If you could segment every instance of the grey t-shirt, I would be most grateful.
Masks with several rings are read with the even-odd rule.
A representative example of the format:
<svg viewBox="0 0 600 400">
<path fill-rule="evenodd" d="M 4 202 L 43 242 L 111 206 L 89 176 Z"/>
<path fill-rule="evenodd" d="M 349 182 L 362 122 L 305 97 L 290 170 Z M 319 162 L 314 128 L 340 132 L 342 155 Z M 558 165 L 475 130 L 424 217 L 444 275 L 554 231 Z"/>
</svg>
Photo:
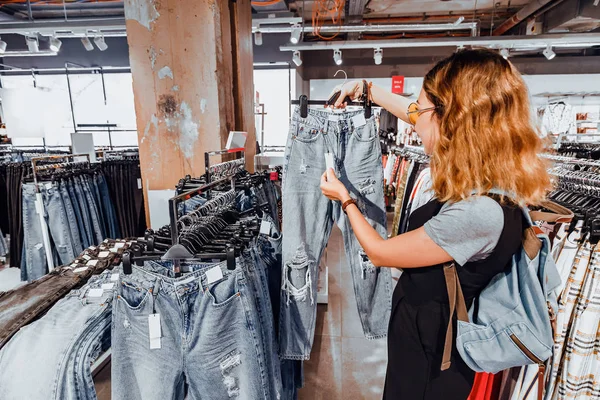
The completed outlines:
<svg viewBox="0 0 600 400">
<path fill-rule="evenodd" d="M 494 200 L 486 196 L 473 196 L 468 199 L 453 203 L 447 203 L 443 205 L 439 213 L 423 225 L 426 232 L 433 241 L 447 252 L 460 266 L 468 262 L 479 261 L 488 257 L 494 250 L 498 242 L 504 226 L 504 215 L 502 207 Z"/>
</svg>

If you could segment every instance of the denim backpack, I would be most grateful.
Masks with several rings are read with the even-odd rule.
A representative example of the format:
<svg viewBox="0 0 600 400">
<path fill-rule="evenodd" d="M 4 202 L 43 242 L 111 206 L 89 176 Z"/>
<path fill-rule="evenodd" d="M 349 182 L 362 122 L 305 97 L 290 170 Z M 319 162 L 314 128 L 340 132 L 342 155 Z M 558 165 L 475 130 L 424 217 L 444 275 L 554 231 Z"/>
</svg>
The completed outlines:
<svg viewBox="0 0 600 400">
<path fill-rule="evenodd" d="M 546 202 L 543 207 L 554 212 L 530 211 L 526 208 L 522 209 L 526 222 L 521 249 L 512 257 L 512 265 L 503 272 L 494 277 L 480 294 L 469 311 L 467 311 L 457 272 L 454 263 L 445 265 L 444 270 L 450 305 L 450 321 L 448 325 L 442 365 L 442 370 L 449 368 L 452 345 L 452 322 L 455 309 L 458 317 L 457 327 L 456 346 L 463 360 L 473 371 L 494 373 L 516 366 L 522 366 L 537 363 L 540 367 L 539 377 L 544 378 L 544 363 L 552 354 L 554 341 L 550 315 L 557 315 L 557 298 L 553 291 L 560 283 L 560 277 L 556 266 L 550 254 L 550 239 L 532 221 L 563 222 L 570 222 L 574 215 L 569 210 L 554 203 Z M 475 304 L 477 302 L 477 315 L 473 321 Z"/>
</svg>

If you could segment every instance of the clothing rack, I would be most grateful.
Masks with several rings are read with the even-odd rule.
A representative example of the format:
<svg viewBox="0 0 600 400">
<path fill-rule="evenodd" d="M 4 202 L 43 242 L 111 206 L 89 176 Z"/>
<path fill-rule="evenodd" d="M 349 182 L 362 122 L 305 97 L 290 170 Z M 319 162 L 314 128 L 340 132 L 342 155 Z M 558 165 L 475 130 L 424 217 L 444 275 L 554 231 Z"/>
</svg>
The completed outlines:
<svg viewBox="0 0 600 400">
<path fill-rule="evenodd" d="M 54 263 L 48 228 L 45 218 L 45 213 L 40 185 L 38 171 L 58 166 L 65 163 L 65 162 L 49 165 L 39 165 L 46 161 L 55 161 L 69 159 L 76 160 L 76 158 L 85 158 L 89 165 L 90 159 L 89 154 L 68 154 L 66 155 L 58 155 L 32 158 L 33 178 L 36 190 L 36 198 L 35 202 L 39 218 L 42 231 L 42 238 L 46 255 L 47 264 L 49 273 L 54 269 Z"/>
<path fill-rule="evenodd" d="M 205 172 L 206 182 L 210 184 L 211 178 L 211 169 L 219 166 L 220 165 L 226 165 L 227 163 L 231 163 L 237 161 L 241 155 L 243 160 L 244 150 L 235 149 L 231 150 L 227 149 L 220 150 L 205 152 Z M 210 164 L 210 157 L 215 156 L 227 154 L 233 154 L 234 152 L 236 155 L 236 160 L 229 161 L 213 165 L 211 168 Z"/>
<path fill-rule="evenodd" d="M 540 154 L 540 157 L 553 161 L 570 164 L 575 164 L 579 165 L 588 166 L 600 167 L 600 161 L 563 156 L 553 155 L 543 153 L 545 154 Z"/>
</svg>

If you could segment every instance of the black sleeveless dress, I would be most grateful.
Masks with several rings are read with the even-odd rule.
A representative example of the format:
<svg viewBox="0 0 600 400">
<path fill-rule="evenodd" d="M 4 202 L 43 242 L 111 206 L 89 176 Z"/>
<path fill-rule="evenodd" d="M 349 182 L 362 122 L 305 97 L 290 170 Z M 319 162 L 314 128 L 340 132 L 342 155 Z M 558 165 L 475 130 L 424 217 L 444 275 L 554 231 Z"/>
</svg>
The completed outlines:
<svg viewBox="0 0 600 400">
<path fill-rule="evenodd" d="M 438 400 L 463 400 L 469 397 L 475 374 L 462 360 L 455 346 L 452 352 L 451 367 L 444 371 L 440 370 L 449 315 L 449 306 L 442 264 L 423 268 L 405 269 L 394 291 L 388 337 L 388 365 L 383 400 L 411 400 L 415 399 Z M 523 233 L 523 219 L 522 212 L 517 206 L 501 204 L 504 215 L 504 226 L 496 248 L 486 259 L 456 267 L 467 306 L 471 306 L 473 301 L 494 276 L 508 267 L 512 256 L 520 247 Z M 420 228 L 429 220 L 440 212 L 443 204 L 434 199 L 413 212 L 409 221 L 408 231 Z M 456 316 L 454 316 L 454 331 L 456 335 Z"/>
</svg>

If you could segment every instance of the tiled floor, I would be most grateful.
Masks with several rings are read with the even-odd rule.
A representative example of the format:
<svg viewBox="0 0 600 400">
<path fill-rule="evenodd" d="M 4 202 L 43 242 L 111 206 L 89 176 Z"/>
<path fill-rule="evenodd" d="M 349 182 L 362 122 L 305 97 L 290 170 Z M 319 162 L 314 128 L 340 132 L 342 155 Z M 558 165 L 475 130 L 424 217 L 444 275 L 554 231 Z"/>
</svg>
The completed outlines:
<svg viewBox="0 0 600 400">
<path fill-rule="evenodd" d="M 341 232 L 335 227 L 328 244 L 327 263 L 329 270 L 329 305 L 318 305 L 315 338 L 310 360 L 305 363 L 305 386 L 299 393 L 299 400 L 378 400 L 382 398 L 387 360 L 386 339 L 370 341 L 364 337 L 356 305 L 351 274 L 347 264 Z"/>
</svg>

